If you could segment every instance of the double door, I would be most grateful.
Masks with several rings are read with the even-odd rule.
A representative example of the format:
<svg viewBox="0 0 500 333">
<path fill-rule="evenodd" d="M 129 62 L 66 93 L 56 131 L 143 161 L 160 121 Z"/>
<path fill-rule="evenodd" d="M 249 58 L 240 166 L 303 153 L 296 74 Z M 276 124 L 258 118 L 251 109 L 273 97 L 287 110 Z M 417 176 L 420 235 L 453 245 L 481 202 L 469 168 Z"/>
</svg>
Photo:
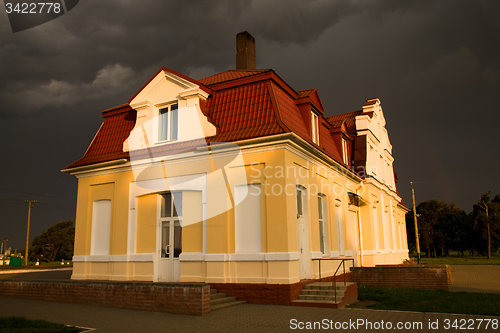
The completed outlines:
<svg viewBox="0 0 500 333">
<path fill-rule="evenodd" d="M 182 251 L 182 228 L 179 219 L 169 219 L 161 222 L 162 226 L 161 227 L 162 233 L 160 273 L 160 281 L 167 282 L 178 282 L 180 279 L 180 267 L 179 256 Z"/>
<path fill-rule="evenodd" d="M 182 206 L 181 193 L 168 193 L 161 196 L 161 217 L 159 222 L 161 230 L 160 266 L 159 273 L 159 281 L 166 282 L 180 282 L 180 264 L 179 257 L 182 252 L 182 217 L 181 219 Z"/>
</svg>

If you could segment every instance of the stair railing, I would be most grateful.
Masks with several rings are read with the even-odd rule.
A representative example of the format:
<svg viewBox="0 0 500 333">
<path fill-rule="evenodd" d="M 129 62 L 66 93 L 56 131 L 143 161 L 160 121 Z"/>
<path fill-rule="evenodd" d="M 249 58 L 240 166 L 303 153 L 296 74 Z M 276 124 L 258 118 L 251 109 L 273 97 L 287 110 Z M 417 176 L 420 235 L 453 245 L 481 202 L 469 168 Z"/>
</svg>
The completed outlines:
<svg viewBox="0 0 500 333">
<path fill-rule="evenodd" d="M 316 258 L 311 260 L 318 260 L 319 264 L 319 282 L 321 282 L 321 261 L 324 260 L 334 260 L 341 261 L 338 266 L 334 274 L 333 275 L 333 279 L 332 286 L 334 290 L 335 300 L 335 304 L 337 301 L 337 297 L 336 278 L 337 272 L 338 272 L 341 266 L 343 266 L 344 284 L 345 287 L 346 285 L 345 262 L 346 261 L 352 261 L 352 267 L 354 267 L 354 259 L 350 258 Z"/>
</svg>

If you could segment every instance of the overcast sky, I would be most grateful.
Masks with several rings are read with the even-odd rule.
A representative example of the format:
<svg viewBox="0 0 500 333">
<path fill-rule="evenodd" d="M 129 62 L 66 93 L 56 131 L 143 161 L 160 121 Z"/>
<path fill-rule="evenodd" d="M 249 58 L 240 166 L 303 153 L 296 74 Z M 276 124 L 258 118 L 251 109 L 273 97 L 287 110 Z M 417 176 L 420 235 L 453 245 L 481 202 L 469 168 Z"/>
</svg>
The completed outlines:
<svg viewBox="0 0 500 333">
<path fill-rule="evenodd" d="M 296 90 L 317 88 L 324 104 L 326 116 L 359 110 L 367 98 L 381 98 L 399 180 L 398 189 L 407 205 L 411 205 L 410 180 L 415 182 L 417 202 L 439 198 L 469 211 L 483 192 L 500 193 L 499 167 L 500 81 L 500 2 L 496 0 L 383 1 L 349 0 L 299 1 L 284 0 L 262 1 L 192 1 L 82 0 L 73 10 L 49 23 L 13 34 L 2 5 L 0 16 L 0 171 L 0 239 L 9 238 L 12 249 L 25 247 L 27 212 L 26 199 L 38 199 L 32 214 L 31 239 L 52 224 L 75 217 L 77 179 L 59 171 L 82 156 L 102 122 L 101 111 L 128 101 L 157 70 L 164 66 L 197 79 L 235 67 L 235 34 L 247 30 L 256 40 L 257 68 L 272 69 Z"/>
</svg>

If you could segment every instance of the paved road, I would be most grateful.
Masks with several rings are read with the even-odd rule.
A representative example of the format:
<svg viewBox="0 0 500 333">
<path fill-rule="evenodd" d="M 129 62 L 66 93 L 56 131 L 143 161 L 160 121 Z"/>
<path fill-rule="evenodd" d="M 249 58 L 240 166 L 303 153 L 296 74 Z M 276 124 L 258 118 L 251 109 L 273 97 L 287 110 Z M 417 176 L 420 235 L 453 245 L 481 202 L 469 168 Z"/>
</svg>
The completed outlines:
<svg viewBox="0 0 500 333">
<path fill-rule="evenodd" d="M 101 307 L 96 306 L 39 301 L 0 297 L 0 313 L 4 316 L 24 316 L 31 319 L 44 319 L 49 321 L 97 329 L 97 333 L 114 333 L 143 332 L 147 333 L 166 332 L 250 332 L 254 333 L 267 332 L 276 333 L 280 332 L 301 331 L 293 328 L 301 322 L 324 322 L 342 323 L 346 329 L 334 330 L 342 332 L 385 332 L 391 330 L 383 329 L 375 330 L 376 325 L 382 325 L 383 320 L 385 329 L 390 321 L 394 329 L 399 322 L 408 325 L 423 325 L 419 328 L 401 331 L 408 332 L 452 332 L 456 330 L 445 330 L 446 319 L 451 321 L 463 319 L 469 324 L 473 323 L 475 328 L 474 332 L 498 332 L 498 328 L 485 330 L 483 321 L 481 329 L 477 330 L 478 320 L 493 317 L 438 314 L 409 312 L 348 309 L 331 309 L 268 305 L 245 304 L 219 310 L 212 312 L 209 316 L 200 317 Z M 372 329 L 365 324 L 358 326 L 350 326 L 349 321 L 356 324 L 357 320 L 371 321 Z M 428 330 L 429 322 L 435 323 L 437 319 L 438 330 Z M 395 333 L 401 330 L 393 329 Z"/>
<path fill-rule="evenodd" d="M 500 293 L 500 265 L 451 265 L 451 268 L 453 285 L 450 286 L 449 290 L 455 292 L 465 292 L 488 293 Z"/>
<path fill-rule="evenodd" d="M 72 269 L 53 269 L 41 271 L 20 272 L 9 274 L 7 272 L 3 272 L 0 275 L 0 280 L 20 280 L 24 281 L 43 280 L 70 280 L 72 273 Z"/>
</svg>

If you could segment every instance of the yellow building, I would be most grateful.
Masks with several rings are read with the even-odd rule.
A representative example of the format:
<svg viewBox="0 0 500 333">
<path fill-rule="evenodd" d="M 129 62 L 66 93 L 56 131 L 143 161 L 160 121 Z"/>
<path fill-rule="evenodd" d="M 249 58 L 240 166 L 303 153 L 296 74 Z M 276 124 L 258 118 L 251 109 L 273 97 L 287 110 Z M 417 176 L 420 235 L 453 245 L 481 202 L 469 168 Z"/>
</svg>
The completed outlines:
<svg viewBox="0 0 500 333">
<path fill-rule="evenodd" d="M 78 178 L 78 192 L 73 280 L 169 281 L 267 285 L 291 285 L 319 277 L 318 258 L 353 258 L 356 266 L 398 263 L 409 257 L 404 216 L 407 210 L 397 192 L 392 153 L 379 98 L 368 100 L 359 111 L 327 117 L 316 89 L 296 91 L 271 70 L 244 68 L 226 71 L 197 81 L 167 68 L 162 68 L 125 104 L 102 112 L 104 120 L 84 156 L 63 170 Z M 322 261 L 322 277 L 331 276 L 338 265 L 335 261 Z"/>
</svg>

